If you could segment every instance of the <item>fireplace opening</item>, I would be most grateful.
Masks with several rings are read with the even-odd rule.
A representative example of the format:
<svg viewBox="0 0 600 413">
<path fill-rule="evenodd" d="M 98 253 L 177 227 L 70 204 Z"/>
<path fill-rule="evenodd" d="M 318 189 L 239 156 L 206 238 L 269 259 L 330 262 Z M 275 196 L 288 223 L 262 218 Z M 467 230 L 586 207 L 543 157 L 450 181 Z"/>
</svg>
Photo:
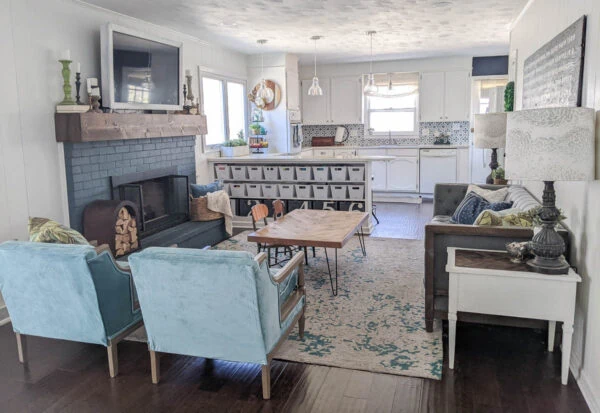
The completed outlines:
<svg viewBox="0 0 600 413">
<path fill-rule="evenodd" d="M 111 177 L 111 181 L 114 199 L 132 201 L 139 209 L 139 226 L 140 238 L 144 237 L 177 225 L 189 219 L 189 192 L 188 177 L 184 175 L 177 175 L 177 168 L 165 168 L 143 172 Z"/>
</svg>

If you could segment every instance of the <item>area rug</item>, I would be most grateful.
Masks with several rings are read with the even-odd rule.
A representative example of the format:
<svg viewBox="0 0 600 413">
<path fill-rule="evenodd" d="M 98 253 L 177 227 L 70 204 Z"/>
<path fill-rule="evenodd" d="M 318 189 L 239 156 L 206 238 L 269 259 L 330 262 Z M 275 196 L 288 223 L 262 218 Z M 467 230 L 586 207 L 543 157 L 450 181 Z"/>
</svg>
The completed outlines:
<svg viewBox="0 0 600 413">
<path fill-rule="evenodd" d="M 339 283 L 338 296 L 334 297 L 332 293 L 323 249 L 317 249 L 317 255 L 314 259 L 309 249 L 309 265 L 305 267 L 307 303 L 305 335 L 304 340 L 299 340 L 296 328 L 276 355 L 276 359 L 400 375 L 437 379 L 441 379 L 443 356 L 441 325 L 437 322 L 432 333 L 425 332 L 424 315 L 423 261 L 424 257 L 423 241 L 366 237 L 367 258 L 363 256 L 356 236 L 338 253 Z M 256 244 L 247 242 L 247 231 L 217 245 L 215 249 L 242 250 L 256 253 Z"/>
</svg>

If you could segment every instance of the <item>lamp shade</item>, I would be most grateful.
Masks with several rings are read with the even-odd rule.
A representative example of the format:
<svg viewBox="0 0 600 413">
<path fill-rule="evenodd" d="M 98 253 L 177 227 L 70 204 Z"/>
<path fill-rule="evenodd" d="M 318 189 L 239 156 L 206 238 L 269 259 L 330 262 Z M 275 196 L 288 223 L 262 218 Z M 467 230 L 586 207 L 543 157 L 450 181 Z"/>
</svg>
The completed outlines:
<svg viewBox="0 0 600 413">
<path fill-rule="evenodd" d="M 482 114 L 474 115 L 474 146 L 478 148 L 484 148 L 488 149 L 495 148 L 504 148 L 506 140 L 506 113 L 489 113 L 487 114 Z"/>
<path fill-rule="evenodd" d="M 594 109 L 575 107 L 566 107 L 562 108 L 554 108 L 534 109 L 508 113 L 507 122 L 506 163 L 506 175 L 508 179 L 519 180 L 560 181 L 582 181 L 594 179 L 595 154 L 595 142 L 594 131 L 595 113 Z"/>
</svg>

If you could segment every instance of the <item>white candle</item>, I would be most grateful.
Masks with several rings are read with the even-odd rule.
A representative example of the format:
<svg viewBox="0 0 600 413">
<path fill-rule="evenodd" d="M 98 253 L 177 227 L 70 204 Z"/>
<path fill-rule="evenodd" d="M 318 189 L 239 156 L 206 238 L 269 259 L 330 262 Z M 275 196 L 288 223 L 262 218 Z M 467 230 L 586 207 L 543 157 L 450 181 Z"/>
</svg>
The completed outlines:
<svg viewBox="0 0 600 413">
<path fill-rule="evenodd" d="M 76 69 L 76 73 L 81 73 L 81 66 L 80 62 L 77 62 Z"/>
<path fill-rule="evenodd" d="M 61 60 L 71 60 L 71 57 L 70 50 L 68 49 L 64 51 L 63 52 L 61 56 Z"/>
<path fill-rule="evenodd" d="M 188 70 L 185 70 L 185 75 L 187 76 L 191 76 L 191 72 L 188 68 Z"/>
</svg>

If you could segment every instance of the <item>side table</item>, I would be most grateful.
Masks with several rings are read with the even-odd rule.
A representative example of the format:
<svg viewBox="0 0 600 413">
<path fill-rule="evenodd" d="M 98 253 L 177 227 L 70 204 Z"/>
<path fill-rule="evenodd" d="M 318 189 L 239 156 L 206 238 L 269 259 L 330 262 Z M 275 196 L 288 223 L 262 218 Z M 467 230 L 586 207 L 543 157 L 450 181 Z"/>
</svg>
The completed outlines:
<svg viewBox="0 0 600 413">
<path fill-rule="evenodd" d="M 548 350 L 552 352 L 554 345 L 554 334 L 557 321 L 563 323 L 561 381 L 563 385 L 567 384 L 569 370 L 577 285 L 582 278 L 571 269 L 564 275 L 548 275 L 537 273 L 524 263 L 512 263 L 506 252 L 449 247 L 446 269 L 449 274 L 449 368 L 454 369 L 456 335 L 457 311 L 465 312 L 536 319 L 549 320 Z"/>
</svg>

